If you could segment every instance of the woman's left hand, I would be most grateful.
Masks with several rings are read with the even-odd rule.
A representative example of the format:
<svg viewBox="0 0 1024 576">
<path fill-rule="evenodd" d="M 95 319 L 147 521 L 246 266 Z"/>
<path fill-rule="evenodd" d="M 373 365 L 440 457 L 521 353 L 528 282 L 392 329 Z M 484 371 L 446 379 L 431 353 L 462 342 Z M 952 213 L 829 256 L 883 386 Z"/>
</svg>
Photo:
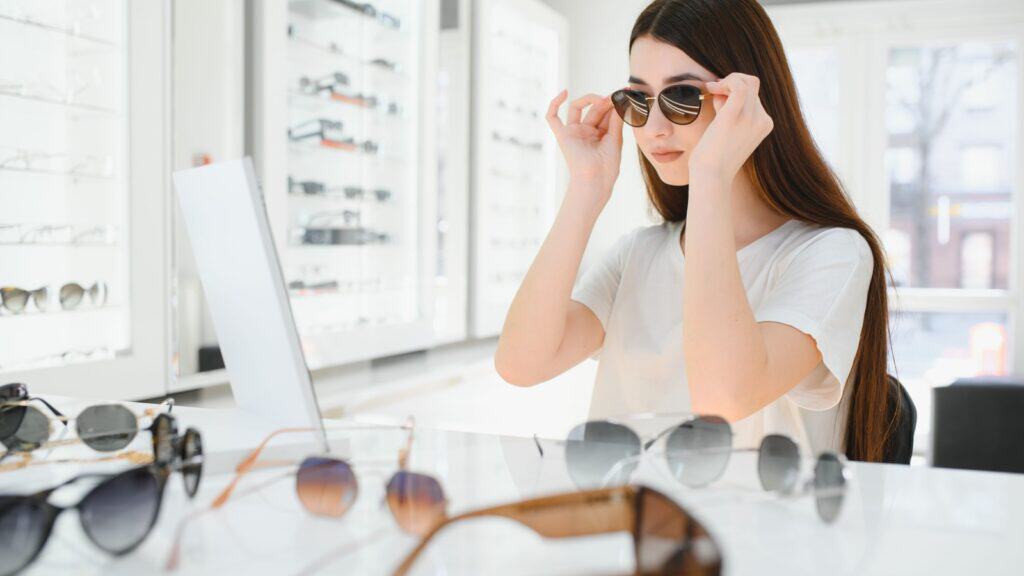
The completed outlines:
<svg viewBox="0 0 1024 576">
<path fill-rule="evenodd" d="M 710 173 L 724 179 L 726 184 L 730 183 L 756 148 L 773 129 L 773 121 L 763 107 L 758 94 L 760 82 L 757 77 L 740 73 L 733 73 L 721 80 L 706 84 L 706 91 L 711 94 L 716 115 L 689 156 L 689 170 L 691 175 L 695 173 Z"/>
</svg>

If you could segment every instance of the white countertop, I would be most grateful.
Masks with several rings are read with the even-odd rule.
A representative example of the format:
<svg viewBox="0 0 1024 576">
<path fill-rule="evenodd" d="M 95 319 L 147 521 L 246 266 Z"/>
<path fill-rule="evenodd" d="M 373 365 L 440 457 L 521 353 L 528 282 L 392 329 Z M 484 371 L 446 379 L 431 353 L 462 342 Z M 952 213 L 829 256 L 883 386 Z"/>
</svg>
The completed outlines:
<svg viewBox="0 0 1024 576">
<path fill-rule="evenodd" d="M 1021 574 L 1024 556 L 1024 475 L 852 463 L 852 480 L 838 523 L 826 526 L 817 518 L 811 498 L 781 500 L 760 490 L 752 456 L 736 454 L 724 479 L 704 489 L 688 489 L 673 481 L 655 457 L 641 465 L 632 480 L 663 490 L 703 521 L 723 550 L 726 575 L 800 574 Z M 331 432 L 335 454 L 351 456 L 361 488 L 356 506 L 344 517 L 333 521 L 307 514 L 295 496 L 293 476 L 249 493 L 188 524 L 179 574 L 299 574 L 319 565 L 318 574 L 388 574 L 416 542 L 398 529 L 383 502 L 384 484 L 396 468 L 395 457 L 406 436 L 397 430 Z M 226 472 L 269 431 L 237 411 L 179 408 L 174 411 L 183 426 L 196 426 L 203 434 L 208 463 L 196 501 L 186 499 L 178 476 L 171 479 L 158 523 L 145 544 L 125 558 L 111 558 L 90 545 L 73 513 L 63 514 L 42 554 L 26 574 L 160 574 L 175 530 L 184 515 L 210 501 L 231 478 Z M 473 508 L 575 489 L 565 470 L 561 449 L 550 442 L 542 459 L 530 439 L 417 428 L 410 469 L 435 475 L 444 486 L 452 515 Z M 479 520 L 456 525 L 438 535 L 412 574 L 629 574 L 633 560 L 629 534 L 548 541 L 506 520 Z M 51 485 L 82 470 L 77 465 L 49 465 L 0 474 L 0 493 L 25 492 Z M 308 456 L 308 448 L 280 441 L 270 453 L 271 458 Z M 250 474 L 241 482 L 240 491 L 283 473 L 281 469 Z M 90 456 L 84 447 L 54 449 L 48 457 Z M 82 403 L 57 398 L 58 406 L 74 414 Z M 140 434 L 135 448 L 146 449 L 149 434 Z M 126 464 L 104 464 L 100 467 L 117 470 Z M 74 502 L 73 489 L 61 499 Z"/>
</svg>

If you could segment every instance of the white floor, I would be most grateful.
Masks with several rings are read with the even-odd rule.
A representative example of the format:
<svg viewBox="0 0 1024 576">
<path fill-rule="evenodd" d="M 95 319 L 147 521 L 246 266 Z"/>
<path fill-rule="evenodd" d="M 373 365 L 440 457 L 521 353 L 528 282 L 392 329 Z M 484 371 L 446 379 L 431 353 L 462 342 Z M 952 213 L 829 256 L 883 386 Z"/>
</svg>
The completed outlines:
<svg viewBox="0 0 1024 576">
<path fill-rule="evenodd" d="M 318 397 L 324 417 L 354 416 L 364 420 L 400 421 L 411 414 L 419 426 L 452 430 L 530 436 L 535 433 L 542 437 L 563 438 L 570 428 L 586 419 L 597 363 L 589 359 L 549 382 L 530 388 L 515 387 L 503 381 L 492 366 L 496 340 L 486 340 L 369 363 L 313 374 Z M 207 407 L 228 407 L 233 405 L 229 387 L 222 386 L 175 396 L 180 405 Z"/>
</svg>

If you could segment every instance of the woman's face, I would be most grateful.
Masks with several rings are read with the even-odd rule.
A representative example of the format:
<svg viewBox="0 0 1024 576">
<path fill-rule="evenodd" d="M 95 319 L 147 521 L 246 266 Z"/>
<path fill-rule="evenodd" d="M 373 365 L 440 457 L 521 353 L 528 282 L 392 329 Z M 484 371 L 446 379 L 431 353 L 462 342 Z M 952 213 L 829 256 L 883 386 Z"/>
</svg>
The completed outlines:
<svg viewBox="0 0 1024 576">
<path fill-rule="evenodd" d="M 656 101 L 651 101 L 651 109 L 646 124 L 641 127 L 633 127 L 634 136 L 643 154 L 653 165 L 662 181 L 671 185 L 685 185 L 689 183 L 688 158 L 687 152 L 694 149 L 709 124 L 715 116 L 715 111 L 710 99 L 703 100 L 699 115 L 693 123 L 686 125 L 676 125 L 665 117 Z M 635 41 L 630 52 L 630 69 L 629 88 L 640 91 L 651 97 L 655 97 L 666 87 L 681 84 L 691 84 L 705 91 L 704 84 L 715 80 L 715 76 L 699 65 L 676 46 L 643 35 Z"/>
</svg>

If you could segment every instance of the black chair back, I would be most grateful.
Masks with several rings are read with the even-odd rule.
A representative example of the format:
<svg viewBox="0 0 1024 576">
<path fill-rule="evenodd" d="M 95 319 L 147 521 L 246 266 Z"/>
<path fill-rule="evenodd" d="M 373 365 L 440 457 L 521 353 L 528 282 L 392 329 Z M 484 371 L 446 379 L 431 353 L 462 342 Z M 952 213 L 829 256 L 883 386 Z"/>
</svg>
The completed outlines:
<svg viewBox="0 0 1024 576">
<path fill-rule="evenodd" d="M 883 462 L 888 463 L 909 464 L 913 453 L 914 436 L 917 420 L 917 412 L 916 407 L 905 388 L 893 375 L 887 376 L 890 403 L 889 414 L 890 421 L 895 416 L 896 420 L 895 429 L 890 437 L 883 454 Z M 847 458 L 851 460 L 856 459 L 847 451 Z"/>
<path fill-rule="evenodd" d="M 938 467 L 1024 473 L 1024 381 L 1018 379 L 985 377 L 956 380 L 952 385 L 933 389 L 933 425 L 931 455 L 931 465 Z"/>
</svg>

